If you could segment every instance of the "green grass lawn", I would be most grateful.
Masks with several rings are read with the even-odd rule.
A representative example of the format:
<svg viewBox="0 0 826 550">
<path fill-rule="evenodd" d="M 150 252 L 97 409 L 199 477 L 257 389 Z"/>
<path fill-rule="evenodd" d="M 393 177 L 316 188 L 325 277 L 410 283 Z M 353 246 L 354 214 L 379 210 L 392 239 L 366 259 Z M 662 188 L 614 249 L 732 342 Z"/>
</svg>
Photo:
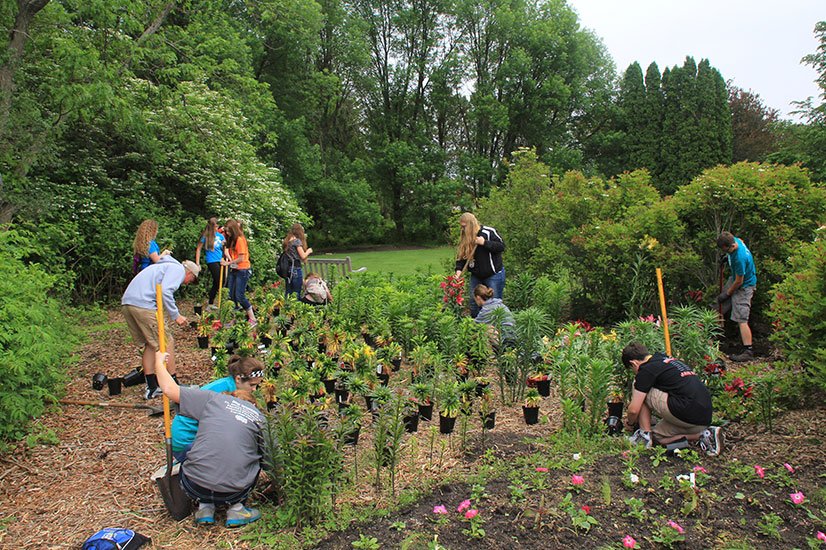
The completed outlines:
<svg viewBox="0 0 826 550">
<path fill-rule="evenodd" d="M 453 272 L 454 247 L 436 247 L 434 248 L 407 249 L 349 252 L 339 252 L 314 254 L 314 258 L 342 258 L 350 256 L 353 270 L 366 266 L 367 272 L 378 273 L 392 273 L 396 275 L 413 274 L 420 271 L 426 273 L 441 273 L 448 274 Z"/>
</svg>

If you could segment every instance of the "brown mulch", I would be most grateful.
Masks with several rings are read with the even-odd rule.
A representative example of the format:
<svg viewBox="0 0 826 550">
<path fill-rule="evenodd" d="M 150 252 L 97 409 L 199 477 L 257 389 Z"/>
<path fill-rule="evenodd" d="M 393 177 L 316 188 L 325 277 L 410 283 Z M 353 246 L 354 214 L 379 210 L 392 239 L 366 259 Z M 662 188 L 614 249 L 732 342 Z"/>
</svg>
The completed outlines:
<svg viewBox="0 0 826 550">
<path fill-rule="evenodd" d="M 39 444 L 30 448 L 22 441 L 10 451 L 0 454 L 0 548 L 78 548 L 89 535 L 106 526 L 128 527 L 152 538 L 154 548 L 198 549 L 219 547 L 250 548 L 248 544 L 238 542 L 239 532 L 219 525 L 211 528 L 196 527 L 190 518 L 175 523 L 166 513 L 160 494 L 150 475 L 165 463 L 162 417 L 149 417 L 146 410 L 60 405 L 36 421 L 33 431 L 55 432 L 60 442 L 55 445 Z M 109 397 L 107 390 L 94 391 L 91 386 L 92 376 L 99 371 L 111 376 L 122 376 L 140 365 L 140 351 L 132 344 L 119 310 L 107 313 L 109 325 L 90 335 L 89 341 L 78 352 L 65 395 L 67 399 L 143 404 L 143 385 L 125 388 L 120 396 Z M 466 443 L 473 453 L 463 454 L 459 425 L 450 437 L 438 434 L 438 415 L 431 423 L 420 423 L 419 433 L 405 437 L 405 457 L 399 467 L 397 489 L 420 483 L 423 478 L 438 479 L 472 470 L 479 452 L 479 421 L 474 419 Z M 554 428 L 559 415 L 551 412 L 551 400 L 545 400 L 543 421 L 534 426 L 525 426 L 519 408 L 499 408 L 495 430 L 488 435 L 487 446 L 506 456 L 519 454 L 525 450 L 524 437 L 544 435 Z M 181 383 L 202 384 L 214 378 L 208 351 L 197 349 L 194 331 L 175 328 L 178 375 Z M 379 494 L 372 486 L 372 469 L 362 465 L 364 473 L 348 500 L 382 507 L 388 501 L 388 489 Z M 368 427 L 358 445 L 359 464 L 368 465 L 370 436 Z M 405 368 L 390 384 L 404 384 Z M 352 464 L 354 449 L 348 449 L 347 460 Z M 183 305 L 183 312 L 192 312 L 191 306 Z M 159 399 L 150 404 L 162 405 Z"/>
</svg>

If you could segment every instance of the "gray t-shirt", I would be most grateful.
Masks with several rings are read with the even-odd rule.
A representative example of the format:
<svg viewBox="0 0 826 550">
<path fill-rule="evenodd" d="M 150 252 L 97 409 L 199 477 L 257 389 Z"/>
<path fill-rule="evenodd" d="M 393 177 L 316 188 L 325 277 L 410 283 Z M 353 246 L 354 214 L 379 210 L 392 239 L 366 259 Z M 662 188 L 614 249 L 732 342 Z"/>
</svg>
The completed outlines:
<svg viewBox="0 0 826 550">
<path fill-rule="evenodd" d="M 264 416 L 249 402 L 224 394 L 188 387 L 180 387 L 180 413 L 199 421 L 198 433 L 183 465 L 186 477 L 199 486 L 221 493 L 231 493 L 240 491 L 252 485 L 259 472 L 261 432 L 265 422 Z"/>
<path fill-rule="evenodd" d="M 293 260 L 293 267 L 301 267 L 301 259 L 297 249 L 302 246 L 301 239 L 295 238 L 289 242 L 288 247 L 286 251 L 287 256 Z"/>
</svg>

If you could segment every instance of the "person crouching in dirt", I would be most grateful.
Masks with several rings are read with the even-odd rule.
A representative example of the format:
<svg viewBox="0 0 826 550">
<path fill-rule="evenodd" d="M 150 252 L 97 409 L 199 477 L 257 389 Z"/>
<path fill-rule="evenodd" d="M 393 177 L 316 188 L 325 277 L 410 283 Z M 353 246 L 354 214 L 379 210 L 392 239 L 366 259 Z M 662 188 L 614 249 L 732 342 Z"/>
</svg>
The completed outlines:
<svg viewBox="0 0 826 550">
<path fill-rule="evenodd" d="M 196 524 L 210 525 L 215 523 L 215 505 L 227 505 L 226 527 L 239 527 L 260 519 L 259 511 L 244 504 L 257 481 L 260 472 L 262 429 L 265 422 L 264 416 L 256 407 L 251 392 L 237 389 L 232 395 L 195 388 L 178 386 L 165 368 L 166 354 L 158 352 L 156 356 L 156 376 L 164 394 L 172 401 L 180 404 L 180 414 L 196 419 L 200 424 L 193 444 L 180 468 L 180 478 L 181 486 L 189 497 L 199 502 L 199 507 L 195 514 Z"/>
<path fill-rule="evenodd" d="M 639 427 L 629 439 L 633 443 L 650 447 L 655 443 L 666 445 L 684 438 L 688 441 L 699 441 L 701 449 L 709 456 L 716 456 L 720 454 L 723 442 L 721 428 L 710 425 L 712 417 L 712 402 L 710 393 L 703 382 L 685 363 L 661 353 L 650 354 L 646 347 L 640 343 L 634 342 L 625 347 L 622 352 L 622 361 L 626 368 L 634 369 L 635 377 L 632 399 L 627 411 L 626 426 L 630 431 L 637 423 Z M 661 419 L 652 429 L 652 413 Z"/>
<path fill-rule="evenodd" d="M 318 306 L 327 304 L 332 302 L 333 297 L 325 281 L 316 273 L 310 272 L 307 276 L 304 282 L 304 289 L 301 301 L 305 303 Z"/>
<path fill-rule="evenodd" d="M 183 284 L 190 284 L 197 280 L 201 267 L 187 259 L 180 263 L 170 255 L 165 255 L 139 272 L 129 284 L 122 297 L 122 312 L 131 335 L 136 344 L 143 346 L 142 357 L 142 365 L 147 385 L 144 398 L 151 399 L 161 395 L 155 375 L 155 353 L 159 350 L 156 285 L 161 284 L 163 308 L 168 317 L 180 326 L 187 326 L 187 318 L 179 313 L 173 294 Z M 175 369 L 174 340 L 170 331 L 165 330 L 166 348 L 169 352 L 168 369 L 174 377 Z"/>
<path fill-rule="evenodd" d="M 229 359 L 227 366 L 228 376 L 217 379 L 201 387 L 201 389 L 219 393 L 232 393 L 239 390 L 254 392 L 263 380 L 265 366 L 261 361 L 252 357 L 241 357 L 236 355 Z M 178 462 L 184 461 L 195 440 L 199 425 L 199 421 L 183 414 L 177 414 L 171 423 L 171 440 L 173 455 Z"/>
<path fill-rule="evenodd" d="M 479 284 L 473 288 L 473 298 L 479 310 L 474 320 L 478 323 L 490 325 L 490 332 L 491 340 L 494 346 L 502 345 L 508 347 L 515 343 L 514 320 L 513 314 L 500 298 L 494 298 L 495 290 L 485 285 Z"/>
</svg>

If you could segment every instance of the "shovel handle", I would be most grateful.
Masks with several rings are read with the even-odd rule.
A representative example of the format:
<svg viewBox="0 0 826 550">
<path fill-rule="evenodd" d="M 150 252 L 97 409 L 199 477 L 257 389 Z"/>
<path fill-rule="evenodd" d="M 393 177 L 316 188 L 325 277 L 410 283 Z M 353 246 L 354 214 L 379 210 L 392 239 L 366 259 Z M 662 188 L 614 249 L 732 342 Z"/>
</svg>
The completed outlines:
<svg viewBox="0 0 826 550">
<path fill-rule="evenodd" d="M 162 294 L 162 288 L 161 284 L 156 284 L 157 321 L 158 323 L 159 350 L 162 354 L 166 352 L 165 333 Z M 164 431 L 167 442 L 171 441 L 171 417 L 170 406 L 168 397 L 164 393 L 163 398 L 164 422 Z"/>
</svg>

